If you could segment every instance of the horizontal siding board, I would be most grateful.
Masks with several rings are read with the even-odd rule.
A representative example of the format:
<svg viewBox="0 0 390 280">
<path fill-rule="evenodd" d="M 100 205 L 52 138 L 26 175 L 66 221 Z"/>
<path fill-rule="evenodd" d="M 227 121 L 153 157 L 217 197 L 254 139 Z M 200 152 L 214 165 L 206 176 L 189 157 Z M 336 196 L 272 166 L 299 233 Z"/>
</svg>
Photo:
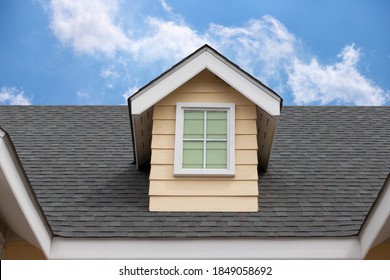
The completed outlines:
<svg viewBox="0 0 390 280">
<path fill-rule="evenodd" d="M 150 211 L 223 211 L 246 212 L 256 212 L 258 209 L 258 200 L 257 196 L 239 197 L 186 197 L 164 196 L 150 196 Z"/>
<path fill-rule="evenodd" d="M 152 180 L 150 183 L 149 195 L 153 195 L 182 196 L 254 196 L 258 195 L 258 184 L 257 180 L 249 181 L 211 181 L 200 184 L 196 181 L 156 181 Z"/>
<path fill-rule="evenodd" d="M 257 151 L 257 150 L 253 149 L 255 150 L 236 150 L 235 157 L 236 164 L 241 165 L 245 165 L 249 164 L 256 165 L 258 164 Z"/>
<path fill-rule="evenodd" d="M 153 149 L 152 152 L 151 159 L 151 163 L 152 165 L 159 164 L 165 165 L 166 164 L 173 164 L 174 162 L 174 150 L 172 149 Z"/>
<path fill-rule="evenodd" d="M 151 146 L 153 152 L 153 149 L 174 149 L 175 141 L 175 135 L 153 135 L 152 140 Z"/>
<path fill-rule="evenodd" d="M 251 150 L 256 149 L 257 151 L 257 136 L 255 135 L 236 135 L 235 139 L 236 149 L 237 150 Z"/>
<path fill-rule="evenodd" d="M 153 119 L 156 120 L 175 120 L 176 116 L 176 106 L 172 105 L 168 105 L 170 106 L 155 106 L 154 111 Z"/>
<path fill-rule="evenodd" d="M 165 134 L 165 135 L 169 134 L 174 135 L 175 133 L 175 120 L 155 120 L 154 119 L 153 124 L 152 134 Z"/>
<path fill-rule="evenodd" d="M 235 115 L 236 113 L 236 119 L 240 119 L 255 120 L 257 119 L 256 106 L 254 105 L 244 106 L 246 105 L 242 105 L 240 106 L 236 106 L 236 110 Z"/>
<path fill-rule="evenodd" d="M 236 135 L 245 134 L 252 134 L 256 135 L 257 134 L 256 123 L 256 119 L 252 119 L 254 120 L 236 120 L 235 123 Z"/>
<path fill-rule="evenodd" d="M 187 83 L 177 89 L 178 92 L 185 93 L 221 93 L 232 92 L 236 93 L 237 91 L 229 85 L 225 83 L 221 80 L 211 81 L 200 80 L 196 81 L 195 80 Z"/>
</svg>

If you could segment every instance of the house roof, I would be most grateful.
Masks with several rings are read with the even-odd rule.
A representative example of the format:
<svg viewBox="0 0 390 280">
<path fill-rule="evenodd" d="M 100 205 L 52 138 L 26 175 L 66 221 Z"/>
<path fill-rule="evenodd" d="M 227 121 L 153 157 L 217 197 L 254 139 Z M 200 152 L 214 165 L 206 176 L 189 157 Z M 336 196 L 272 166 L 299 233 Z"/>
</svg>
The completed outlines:
<svg viewBox="0 0 390 280">
<path fill-rule="evenodd" d="M 23 106 L 0 106 L 0 126 L 8 132 L 22 163 L 32 187 L 55 236 L 68 237 L 127 237 L 146 238 L 239 237 L 342 237 L 358 235 L 363 223 L 384 183 L 390 169 L 390 107 L 284 107 L 276 135 L 271 159 L 267 173 L 259 173 L 259 213 L 232 213 L 148 212 L 148 169 L 138 170 L 133 163 L 132 140 L 127 107 L 121 106 L 67 106 L 61 107 Z"/>
</svg>

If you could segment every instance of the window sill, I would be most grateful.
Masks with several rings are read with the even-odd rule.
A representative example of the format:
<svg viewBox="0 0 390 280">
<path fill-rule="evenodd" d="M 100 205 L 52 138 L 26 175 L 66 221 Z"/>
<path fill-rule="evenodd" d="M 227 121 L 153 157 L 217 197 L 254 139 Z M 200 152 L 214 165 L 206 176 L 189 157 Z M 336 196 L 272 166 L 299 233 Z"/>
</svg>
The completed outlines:
<svg viewBox="0 0 390 280">
<path fill-rule="evenodd" d="M 234 170 L 230 170 L 222 169 L 224 170 L 212 169 L 205 170 L 189 169 L 182 169 L 180 170 L 174 170 L 174 176 L 177 177 L 205 177 L 233 177 L 235 176 L 235 172 Z"/>
</svg>

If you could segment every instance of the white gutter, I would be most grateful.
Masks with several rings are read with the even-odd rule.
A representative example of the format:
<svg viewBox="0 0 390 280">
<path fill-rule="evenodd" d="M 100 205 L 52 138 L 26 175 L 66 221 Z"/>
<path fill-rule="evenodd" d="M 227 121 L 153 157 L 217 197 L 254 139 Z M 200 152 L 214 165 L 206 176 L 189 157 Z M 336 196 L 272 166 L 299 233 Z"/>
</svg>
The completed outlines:
<svg viewBox="0 0 390 280">
<path fill-rule="evenodd" d="M 57 237 L 53 238 L 52 249 L 49 258 L 52 259 L 361 259 L 360 243 L 358 238 L 283 238 L 257 239 L 160 239 L 162 240 L 152 239 L 148 240 L 142 239 L 68 239 Z"/>
</svg>

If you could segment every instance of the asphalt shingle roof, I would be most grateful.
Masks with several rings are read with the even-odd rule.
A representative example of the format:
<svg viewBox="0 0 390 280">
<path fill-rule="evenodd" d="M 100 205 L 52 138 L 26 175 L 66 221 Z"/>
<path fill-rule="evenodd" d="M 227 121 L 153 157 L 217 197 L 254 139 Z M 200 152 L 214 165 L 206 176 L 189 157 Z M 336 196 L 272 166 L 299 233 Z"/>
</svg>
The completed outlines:
<svg viewBox="0 0 390 280">
<path fill-rule="evenodd" d="M 8 132 L 15 146 L 33 188 L 55 235 L 66 237 L 125 237 L 148 238 L 239 237 L 335 237 L 356 235 L 379 192 L 390 169 L 390 107 L 283 107 L 268 171 L 259 175 L 259 213 L 238 213 L 148 212 L 148 184 L 149 170 L 138 171 L 133 163 L 133 153 L 128 108 L 124 106 L 0 106 L 0 126 Z"/>
</svg>

